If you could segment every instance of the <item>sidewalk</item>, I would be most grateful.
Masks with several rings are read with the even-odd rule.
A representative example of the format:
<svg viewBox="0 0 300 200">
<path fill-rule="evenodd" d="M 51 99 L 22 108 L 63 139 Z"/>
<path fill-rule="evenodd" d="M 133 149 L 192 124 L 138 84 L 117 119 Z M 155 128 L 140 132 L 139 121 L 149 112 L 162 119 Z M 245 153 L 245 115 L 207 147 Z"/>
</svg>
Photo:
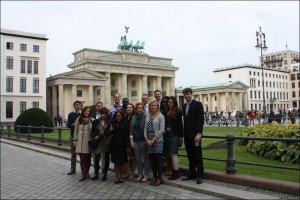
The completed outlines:
<svg viewBox="0 0 300 200">
<path fill-rule="evenodd" d="M 239 175 L 230 175 L 230 176 L 220 172 L 210 171 L 206 170 L 205 172 L 207 179 L 205 179 L 203 184 L 199 185 L 196 184 L 195 181 L 180 181 L 182 180 L 169 181 L 167 177 L 163 177 L 165 185 L 173 186 L 179 188 L 214 196 L 229 199 L 279 199 L 278 195 L 274 196 L 275 192 L 271 192 L 263 191 L 259 193 L 254 190 L 250 192 L 251 188 L 242 188 L 245 190 L 232 188 L 233 184 L 228 184 L 225 187 L 226 183 L 219 184 L 214 181 L 208 179 L 220 180 L 227 182 L 230 180 L 237 184 L 244 182 L 250 184 L 260 184 L 267 185 L 267 187 L 274 187 L 274 185 L 279 184 L 279 188 L 276 189 L 294 192 L 293 190 L 297 189 L 296 184 L 286 184 L 290 182 L 284 183 L 281 181 L 272 181 L 273 183 L 269 183 L 264 180 L 259 179 L 255 178 L 249 179 L 250 178 L 245 176 Z M 70 160 L 70 155 L 69 151 L 67 147 L 61 147 L 49 144 L 42 144 L 40 143 L 34 144 L 34 142 L 29 143 L 20 141 L 17 141 L 17 139 L 11 138 L 6 138 L 2 137 L 0 142 L 16 146 L 35 151 L 41 153 L 46 154 L 60 158 Z M 287 195 L 282 198 L 287 198 L 289 197 L 294 198 L 297 196 L 291 195 Z M 110 170 L 114 169 L 112 163 L 110 166 Z M 66 168 L 66 173 L 68 170 Z"/>
</svg>

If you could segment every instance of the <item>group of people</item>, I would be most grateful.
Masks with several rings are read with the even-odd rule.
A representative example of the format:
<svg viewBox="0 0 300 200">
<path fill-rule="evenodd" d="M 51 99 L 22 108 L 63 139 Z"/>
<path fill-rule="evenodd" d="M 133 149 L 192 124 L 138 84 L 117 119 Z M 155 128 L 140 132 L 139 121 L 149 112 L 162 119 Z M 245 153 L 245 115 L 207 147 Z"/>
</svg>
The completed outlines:
<svg viewBox="0 0 300 200">
<path fill-rule="evenodd" d="M 161 91 L 157 90 L 154 91 L 154 100 L 148 103 L 149 98 L 147 94 L 143 94 L 141 100 L 134 105 L 126 97 L 121 100 L 121 96 L 118 92 L 114 94 L 114 103 L 111 107 L 106 108 L 101 101 L 96 103 L 96 112 L 92 113 L 90 106 L 85 106 L 81 109 L 82 106 L 80 100 L 73 103 L 74 111 L 69 113 L 67 126 L 71 129 L 71 170 L 68 175 L 74 174 L 76 170 L 76 154 L 79 154 L 82 175 L 79 181 L 83 181 L 90 178 L 89 172 L 92 159 L 94 162 L 94 176 L 90 180 L 95 180 L 99 179 L 100 160 L 101 161 L 103 174 L 102 181 L 107 180 L 107 175 L 110 161 L 114 164 L 115 178 L 115 184 L 124 182 L 124 179 L 134 180 L 143 183 L 149 181 L 151 185 L 157 186 L 163 183 L 162 175 L 163 171 L 163 166 L 166 160 L 167 170 L 165 175 L 169 176 L 168 180 L 175 180 L 180 178 L 178 155 L 179 147 L 184 143 L 189 163 L 189 171 L 186 177 L 180 179 L 183 181 L 195 179 L 197 184 L 202 184 L 204 176 L 201 143 L 201 139 L 203 132 L 204 116 L 204 112 L 202 103 L 193 99 L 193 93 L 191 88 L 184 88 L 183 93 L 186 102 L 182 108 L 179 107 L 177 100 L 174 96 L 161 97 Z M 150 168 L 151 168 L 153 176 L 150 182 Z M 133 176 L 137 167 L 138 177 Z"/>
</svg>

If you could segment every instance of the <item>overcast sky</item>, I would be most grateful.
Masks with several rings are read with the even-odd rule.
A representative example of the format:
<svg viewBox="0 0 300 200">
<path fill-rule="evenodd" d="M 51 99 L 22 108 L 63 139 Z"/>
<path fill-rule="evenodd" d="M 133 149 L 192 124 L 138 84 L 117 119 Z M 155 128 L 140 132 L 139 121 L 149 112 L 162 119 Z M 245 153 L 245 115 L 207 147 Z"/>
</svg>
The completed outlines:
<svg viewBox="0 0 300 200">
<path fill-rule="evenodd" d="M 243 1 L 239 2 L 233 1 L 192 1 L 188 2 L 180 1 L 169 2 L 157 1 L 132 1 L 114 2 L 84 1 L 1 1 L 1 28 L 45 34 L 47 38 L 47 77 L 60 73 L 70 71 L 67 65 L 73 62 L 73 53 L 83 48 L 91 48 L 112 51 L 116 51 L 122 35 L 126 34 L 124 26 L 130 26 L 127 39 L 135 41 L 145 41 L 145 52 L 151 56 L 173 58 L 172 64 L 180 69 L 176 72 L 175 87 L 213 84 L 213 70 L 217 68 L 226 67 L 248 63 L 258 65 L 258 59 L 260 52 L 256 50 L 256 33 L 261 26 L 266 35 L 266 40 L 269 52 L 285 50 L 287 44 L 289 49 L 299 51 L 299 1 Z"/>
</svg>

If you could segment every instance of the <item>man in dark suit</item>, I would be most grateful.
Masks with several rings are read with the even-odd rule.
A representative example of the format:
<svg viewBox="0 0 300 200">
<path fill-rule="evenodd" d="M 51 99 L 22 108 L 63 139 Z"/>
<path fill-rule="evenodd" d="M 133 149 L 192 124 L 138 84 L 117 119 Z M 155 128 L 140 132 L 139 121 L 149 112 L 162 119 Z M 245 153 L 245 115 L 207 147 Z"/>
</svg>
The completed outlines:
<svg viewBox="0 0 300 200">
<path fill-rule="evenodd" d="M 184 99 L 185 97 L 186 102 L 183 107 L 184 127 L 184 142 L 189 162 L 189 172 L 187 176 L 181 179 L 183 181 L 195 179 L 197 184 L 201 184 L 203 181 L 203 177 L 204 173 L 203 164 L 201 144 L 201 138 L 203 133 L 204 115 L 204 111 L 202 103 L 193 99 L 192 90 L 191 88 L 185 88 L 183 91 Z"/>
<path fill-rule="evenodd" d="M 74 111 L 70 112 L 68 116 L 67 125 L 68 128 L 70 128 L 70 141 L 71 159 L 71 171 L 67 174 L 70 175 L 71 175 L 75 173 L 76 169 L 76 157 L 75 148 L 73 144 L 74 128 L 74 124 L 77 118 L 80 114 L 80 113 L 82 106 L 81 102 L 80 101 L 76 101 L 73 103 Z"/>
</svg>

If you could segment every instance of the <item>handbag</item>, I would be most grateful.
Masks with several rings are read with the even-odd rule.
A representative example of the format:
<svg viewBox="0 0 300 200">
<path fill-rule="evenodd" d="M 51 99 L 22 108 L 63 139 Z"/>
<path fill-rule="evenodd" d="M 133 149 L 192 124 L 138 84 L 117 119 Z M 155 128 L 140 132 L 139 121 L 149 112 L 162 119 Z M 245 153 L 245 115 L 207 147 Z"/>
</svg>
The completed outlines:
<svg viewBox="0 0 300 200">
<path fill-rule="evenodd" d="M 91 149 L 97 149 L 99 142 L 99 140 L 89 140 L 88 142 L 88 146 L 89 145 Z"/>
</svg>

